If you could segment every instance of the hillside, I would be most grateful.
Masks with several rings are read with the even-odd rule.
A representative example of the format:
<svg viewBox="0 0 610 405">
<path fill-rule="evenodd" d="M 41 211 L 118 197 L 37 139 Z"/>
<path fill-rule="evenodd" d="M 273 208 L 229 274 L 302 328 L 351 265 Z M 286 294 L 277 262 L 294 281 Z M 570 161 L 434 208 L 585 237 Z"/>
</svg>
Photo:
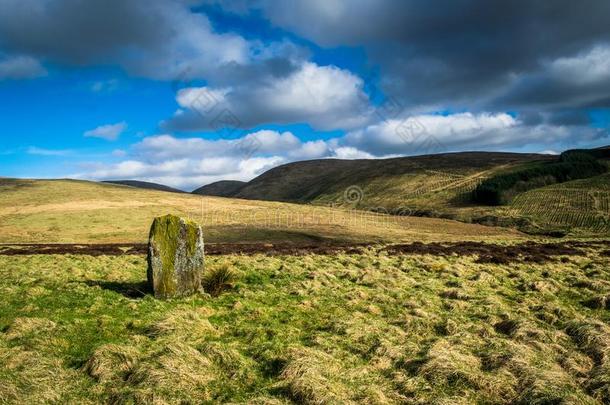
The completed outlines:
<svg viewBox="0 0 610 405">
<path fill-rule="evenodd" d="M 111 184 L 127 186 L 136 188 L 153 190 L 169 192 L 180 193 L 185 193 L 184 191 L 177 189 L 164 185 L 156 183 L 148 182 L 133 180 L 112 180 L 110 181 L 103 181 L 103 183 L 107 183 Z"/>
<path fill-rule="evenodd" d="M 197 190 L 192 191 L 192 194 L 203 195 L 207 196 L 230 197 L 237 194 L 238 190 L 246 184 L 246 182 L 230 180 L 223 180 L 206 185 L 196 189 Z"/>
<path fill-rule="evenodd" d="M 531 219 L 533 223 L 544 224 L 558 228 L 573 228 L 606 233 L 610 232 L 610 173 L 592 178 L 572 181 L 531 190 L 517 196 L 506 209 L 507 214 Z"/>
<path fill-rule="evenodd" d="M 85 181 L 67 180 L 29 180 L 1 179 L 0 184 L 0 243 L 83 243 L 146 242 L 153 217 L 170 213 L 192 218 L 204 226 L 206 242 L 296 242 L 355 241 L 359 242 L 382 241 L 492 239 L 517 239 L 523 236 L 509 230 L 431 218 L 395 217 L 351 210 L 274 202 L 251 201 L 173 193 Z"/>
<path fill-rule="evenodd" d="M 413 192 L 421 192 L 421 186 L 443 187 L 456 180 L 462 183 L 482 177 L 492 171 L 537 160 L 552 159 L 553 156 L 534 154 L 499 153 L 479 152 L 454 153 L 385 159 L 349 160 L 325 159 L 291 163 L 270 170 L 249 182 L 236 193 L 234 197 L 250 199 L 302 202 L 337 200 L 329 197 L 342 194 L 349 186 L 365 187 L 371 184 L 399 183 Z M 393 193 L 388 204 L 394 206 L 401 206 L 405 193 Z M 371 190 L 362 197 L 361 203 L 365 204 L 369 198 L 373 203 L 381 190 Z M 434 186 L 428 181 L 432 177 L 435 181 Z"/>
<path fill-rule="evenodd" d="M 542 163 L 554 161 L 558 157 L 550 155 L 484 152 L 463 152 L 456 153 L 374 160 L 345 160 L 327 159 L 291 163 L 270 170 L 242 186 L 230 196 L 243 199 L 284 201 L 327 206 L 331 205 L 404 215 L 447 218 L 468 222 L 517 227 L 527 232 L 542 233 L 566 233 L 593 234 L 610 232 L 610 226 L 604 218 L 610 215 L 607 206 L 610 195 L 602 186 L 608 178 L 604 176 L 579 183 L 571 181 L 565 183 L 532 190 L 517 198 L 507 206 L 493 207 L 472 203 L 472 191 L 484 180 L 496 175 L 538 166 Z M 548 197 L 553 202 L 552 209 L 545 209 Z M 580 191 L 551 191 L 556 190 L 572 190 L 573 182 Z"/>
</svg>

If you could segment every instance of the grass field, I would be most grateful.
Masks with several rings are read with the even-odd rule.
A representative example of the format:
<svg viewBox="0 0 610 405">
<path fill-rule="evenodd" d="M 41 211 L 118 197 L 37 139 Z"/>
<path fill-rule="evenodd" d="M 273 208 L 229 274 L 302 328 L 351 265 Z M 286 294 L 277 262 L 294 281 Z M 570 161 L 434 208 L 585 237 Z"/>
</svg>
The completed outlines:
<svg viewBox="0 0 610 405">
<path fill-rule="evenodd" d="M 146 242 L 150 225 L 154 217 L 171 213 L 191 218 L 201 223 L 205 228 L 206 242 L 256 241 L 261 242 L 307 242 L 324 240 L 371 241 L 386 241 L 393 242 L 413 240 L 512 239 L 520 237 L 515 231 L 430 218 L 398 217 L 340 208 L 210 197 L 171 193 L 83 181 L 61 180 L 4 180 L 0 181 L 0 243 L 29 243 Z"/>
<path fill-rule="evenodd" d="M 234 287 L 215 298 L 205 295 L 163 302 L 142 294 L 146 265 L 144 256 L 95 257 L 81 256 L 0 256 L 0 403 L 207 403 L 220 402 L 274 404 L 287 403 L 401 403 L 436 404 L 475 403 L 599 404 L 610 401 L 610 258 L 591 248 L 586 256 L 572 256 L 548 263 L 477 264 L 474 257 L 395 256 L 371 250 L 358 254 L 287 256 L 209 256 L 207 270 L 230 267 L 237 277 Z"/>
<path fill-rule="evenodd" d="M 146 286 L 146 256 L 133 254 L 90 256 L 82 254 L 27 254 L 11 256 L 2 246 L 0 254 L 0 404 L 29 403 L 202 404 L 208 403 L 319 404 L 365 403 L 370 404 L 601 404 L 610 402 L 610 243 L 590 239 L 546 246 L 521 243 L 532 239 L 515 231 L 432 218 L 395 217 L 338 208 L 175 194 L 79 181 L 3 180 L 0 184 L 0 243 L 56 243 L 145 242 L 152 217 L 169 213 L 192 217 L 203 225 L 207 242 L 312 243 L 331 241 L 376 243 L 353 251 L 335 251 L 330 254 L 231 254 L 207 255 L 204 282 L 208 292 L 181 299 L 155 300 Z M 215 273 L 231 274 L 226 291 L 214 287 Z M 388 248 L 388 243 L 438 241 L 443 243 L 405 245 Z M 590 184 L 573 183 L 578 186 L 587 192 Z"/>
</svg>

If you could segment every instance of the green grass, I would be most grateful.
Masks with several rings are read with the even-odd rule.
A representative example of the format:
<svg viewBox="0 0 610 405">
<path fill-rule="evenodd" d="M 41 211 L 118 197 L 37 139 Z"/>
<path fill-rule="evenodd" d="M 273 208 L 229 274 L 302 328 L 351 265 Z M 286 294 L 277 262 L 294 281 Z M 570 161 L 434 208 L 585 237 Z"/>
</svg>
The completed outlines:
<svg viewBox="0 0 610 405">
<path fill-rule="evenodd" d="M 29 256 L 0 258 L 0 403 L 214 403 L 478 403 L 601 403 L 610 401 L 610 313 L 600 298 L 610 295 L 610 259 L 592 251 L 585 257 L 571 257 L 557 263 L 496 265 L 476 264 L 473 257 L 391 256 L 371 251 L 358 255 L 316 256 L 227 256 L 206 258 L 211 279 L 231 271 L 231 281 L 217 298 L 208 295 L 165 301 L 138 294 L 146 277 L 145 257 Z"/>
<path fill-rule="evenodd" d="M 208 256 L 204 284 L 208 293 L 175 300 L 156 300 L 146 292 L 146 258 L 141 256 L 0 256 L 0 403 L 289 403 L 413 403 L 417 404 L 490 403 L 608 403 L 610 399 L 610 258 L 590 248 L 587 256 L 570 257 L 553 263 L 496 265 L 475 263 L 475 257 L 394 256 L 371 249 L 362 254 L 286 256 Z M 195 219 L 203 225 L 205 242 L 317 242 L 327 240 L 375 241 L 492 240 L 510 244 L 525 238 L 513 231 L 431 218 L 400 218 L 316 206 L 183 195 L 78 181 L 22 181 L 0 180 L 0 242 L 145 242 L 153 216 L 171 213 Z M 601 194 L 609 187 L 606 179 L 589 179 L 532 191 L 532 202 L 504 208 L 503 215 L 529 216 L 536 221 L 536 200 L 553 207 L 553 187 L 561 187 L 558 196 L 570 192 L 586 195 L 592 187 Z M 452 182 L 438 174 L 439 183 L 416 180 L 449 198 Z M 576 213 L 608 208 L 604 199 L 591 204 L 584 200 L 578 206 L 564 205 Z M 533 214 L 509 211 L 531 209 Z"/>
</svg>

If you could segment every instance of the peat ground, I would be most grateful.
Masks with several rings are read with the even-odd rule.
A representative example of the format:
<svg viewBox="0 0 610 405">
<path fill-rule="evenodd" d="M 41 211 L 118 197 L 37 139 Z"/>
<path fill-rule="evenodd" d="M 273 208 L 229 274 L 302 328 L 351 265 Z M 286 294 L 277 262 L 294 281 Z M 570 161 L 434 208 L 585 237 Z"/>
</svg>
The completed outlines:
<svg viewBox="0 0 610 405">
<path fill-rule="evenodd" d="M 272 256 L 285 255 L 299 256 L 309 254 L 330 255 L 339 253 L 358 254 L 367 249 L 371 249 L 393 255 L 429 255 L 445 257 L 454 256 L 478 256 L 477 263 L 505 264 L 513 262 L 543 263 L 555 260 L 560 256 L 577 256 L 585 256 L 588 248 L 599 248 L 610 247 L 610 240 L 598 240 L 594 241 L 573 241 L 541 243 L 531 241 L 509 245 L 469 241 L 461 242 L 434 242 L 428 243 L 416 242 L 408 244 L 395 244 L 391 245 L 340 243 L 299 244 L 289 243 L 278 244 L 264 243 L 237 243 L 205 244 L 206 255 L 220 255 L 241 254 L 245 255 L 264 254 Z M 10 256 L 17 255 L 60 255 L 69 254 L 97 256 L 145 255 L 147 251 L 147 244 L 130 244 L 0 244 L 0 255 Z"/>
</svg>

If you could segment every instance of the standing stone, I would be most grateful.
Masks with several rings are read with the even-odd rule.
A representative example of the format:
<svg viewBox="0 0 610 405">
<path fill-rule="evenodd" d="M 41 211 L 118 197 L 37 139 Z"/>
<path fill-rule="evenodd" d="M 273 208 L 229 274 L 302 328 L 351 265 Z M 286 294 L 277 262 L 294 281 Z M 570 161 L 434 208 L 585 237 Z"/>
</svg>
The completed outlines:
<svg viewBox="0 0 610 405">
<path fill-rule="evenodd" d="M 149 236 L 147 277 L 149 285 L 156 298 L 166 298 L 181 297 L 197 293 L 201 288 L 201 278 L 204 271 L 204 245 L 202 228 L 194 222 L 172 215 L 168 215 L 155 218 L 151 227 Z"/>
</svg>

